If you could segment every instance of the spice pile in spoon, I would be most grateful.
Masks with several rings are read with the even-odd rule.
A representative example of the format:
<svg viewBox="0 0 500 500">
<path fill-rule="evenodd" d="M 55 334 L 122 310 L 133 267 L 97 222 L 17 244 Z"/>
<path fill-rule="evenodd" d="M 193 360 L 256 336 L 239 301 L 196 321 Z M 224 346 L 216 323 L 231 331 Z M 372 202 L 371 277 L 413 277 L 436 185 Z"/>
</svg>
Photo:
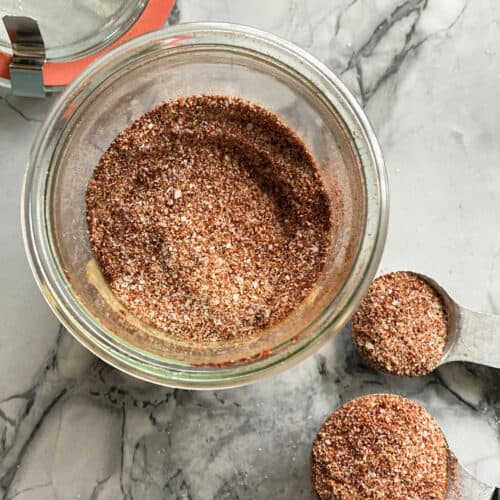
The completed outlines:
<svg viewBox="0 0 500 500">
<path fill-rule="evenodd" d="M 375 499 L 394 500 L 398 499 L 413 500 L 444 500 L 448 484 L 448 450 L 446 441 L 437 423 L 422 406 L 400 396 L 385 394 L 378 394 L 358 398 L 347 403 L 331 415 L 322 426 L 313 445 L 311 461 L 312 484 L 318 498 L 322 500 L 359 500 Z"/>
<path fill-rule="evenodd" d="M 374 368 L 389 374 L 404 376 L 415 376 L 424 375 L 432 371 L 441 361 L 446 343 L 448 322 L 445 306 L 441 297 L 425 280 L 415 273 L 407 272 L 395 272 L 378 277 L 372 284 L 352 319 L 354 341 L 358 350 L 368 364 Z"/>
</svg>

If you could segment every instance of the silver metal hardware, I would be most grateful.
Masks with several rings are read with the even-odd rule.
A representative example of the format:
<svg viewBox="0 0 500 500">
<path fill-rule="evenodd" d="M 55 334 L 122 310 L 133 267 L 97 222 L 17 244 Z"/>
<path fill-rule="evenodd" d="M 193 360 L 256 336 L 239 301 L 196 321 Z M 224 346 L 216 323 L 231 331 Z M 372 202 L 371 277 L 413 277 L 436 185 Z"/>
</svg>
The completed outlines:
<svg viewBox="0 0 500 500">
<path fill-rule="evenodd" d="M 37 21 L 31 18 L 22 16 L 4 16 L 3 21 L 12 45 L 13 54 L 12 61 L 9 66 L 11 87 L 14 95 L 32 97 L 45 97 L 45 92 L 42 71 L 43 66 L 45 62 L 45 49 L 44 42 Z"/>
</svg>

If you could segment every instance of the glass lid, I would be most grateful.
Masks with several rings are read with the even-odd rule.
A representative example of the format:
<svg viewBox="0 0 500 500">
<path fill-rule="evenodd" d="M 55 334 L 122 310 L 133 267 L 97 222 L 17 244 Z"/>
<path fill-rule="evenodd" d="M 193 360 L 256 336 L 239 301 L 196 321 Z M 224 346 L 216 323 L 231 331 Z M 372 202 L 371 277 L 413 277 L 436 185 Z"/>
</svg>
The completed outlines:
<svg viewBox="0 0 500 500">
<path fill-rule="evenodd" d="M 139 17 L 145 6 L 147 0 L 52 0 L 48 1 L 32 0 L 0 0 L 0 18 L 6 15 L 13 16 L 26 16 L 37 20 L 45 46 L 45 52 L 47 60 L 56 60 L 61 61 L 79 58 L 95 52 L 110 44 L 126 32 Z M 4 25 L 0 22 L 0 50 L 11 53 L 11 43 Z"/>
<path fill-rule="evenodd" d="M 10 88 L 15 95 L 42 97 L 48 92 L 60 90 L 64 86 L 72 82 L 89 64 L 112 48 L 130 39 L 163 26 L 175 4 L 174 0 L 0 0 L 0 86 Z"/>
</svg>

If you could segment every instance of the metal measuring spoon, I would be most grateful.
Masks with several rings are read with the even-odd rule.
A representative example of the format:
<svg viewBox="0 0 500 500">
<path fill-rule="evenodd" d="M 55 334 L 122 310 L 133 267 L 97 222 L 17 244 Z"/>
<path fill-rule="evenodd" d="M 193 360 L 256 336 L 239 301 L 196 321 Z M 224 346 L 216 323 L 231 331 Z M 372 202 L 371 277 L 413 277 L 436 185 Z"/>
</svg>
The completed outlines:
<svg viewBox="0 0 500 500">
<path fill-rule="evenodd" d="M 465 361 L 496 368 L 500 368 L 500 316 L 472 311 L 461 306 L 452 299 L 445 289 L 440 286 L 437 282 L 427 276 L 417 273 L 425 281 L 441 296 L 448 314 L 448 324 L 447 341 L 441 361 L 438 366 L 455 361 Z"/>
<path fill-rule="evenodd" d="M 448 478 L 449 482 L 447 491 L 446 500 L 500 500 L 500 491 L 498 488 L 489 486 L 483 483 L 470 474 L 465 468 L 461 466 L 456 457 L 450 450 L 449 453 L 449 469 Z"/>
</svg>

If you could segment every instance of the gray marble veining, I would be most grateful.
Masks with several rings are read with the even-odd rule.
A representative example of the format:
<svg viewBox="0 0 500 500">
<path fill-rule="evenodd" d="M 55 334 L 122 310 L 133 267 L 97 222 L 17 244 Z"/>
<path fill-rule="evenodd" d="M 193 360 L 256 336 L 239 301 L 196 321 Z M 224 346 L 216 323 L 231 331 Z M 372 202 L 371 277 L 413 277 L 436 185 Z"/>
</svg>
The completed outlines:
<svg viewBox="0 0 500 500">
<path fill-rule="evenodd" d="M 25 259 L 20 232 L 19 203 L 22 178 L 31 142 L 52 100 L 17 99 L 2 92 L 0 99 L 0 218 L 2 237 L 0 280 L 0 497 L 4 500 L 86 499 L 313 499 L 309 479 L 309 454 L 313 436 L 326 416 L 341 403 L 362 394 L 386 391 L 405 395 L 423 403 L 438 420 L 459 460 L 485 482 L 500 484 L 500 372 L 463 364 L 451 364 L 424 378 L 404 379 L 381 375 L 365 367 L 353 349 L 348 328 L 313 357 L 284 374 L 248 387 L 220 392 L 198 393 L 165 389 L 134 380 L 105 365 L 84 350 L 58 324 L 38 292 Z M 252 25 L 289 39 L 315 55 L 342 77 L 363 105 L 379 136 L 388 167 L 392 201 L 389 235 L 381 270 L 412 269 L 435 277 L 460 303 L 485 312 L 500 312 L 500 142 L 500 52 L 500 4 L 492 0 L 276 0 L 272 1 L 180 0 L 173 21 L 218 20 Z"/>
</svg>

